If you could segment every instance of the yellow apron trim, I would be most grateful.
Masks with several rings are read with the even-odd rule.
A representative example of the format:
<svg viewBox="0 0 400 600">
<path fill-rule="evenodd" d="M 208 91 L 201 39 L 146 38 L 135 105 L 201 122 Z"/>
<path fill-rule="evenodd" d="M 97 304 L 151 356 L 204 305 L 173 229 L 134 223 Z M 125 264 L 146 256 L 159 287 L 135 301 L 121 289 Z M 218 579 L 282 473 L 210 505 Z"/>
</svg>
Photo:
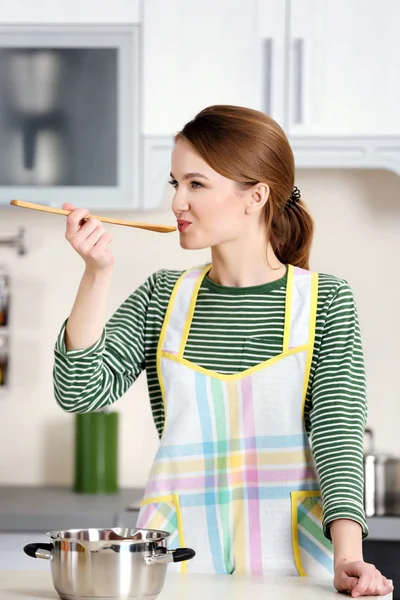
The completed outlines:
<svg viewBox="0 0 400 600">
<path fill-rule="evenodd" d="M 246 370 L 232 374 L 222 374 L 202 367 L 192 363 L 186 359 L 168 353 L 164 351 L 160 351 L 161 358 L 165 358 L 186 366 L 190 369 L 219 380 L 226 381 L 233 381 L 238 380 L 262 370 L 266 367 L 274 364 L 285 357 L 299 353 L 309 351 L 312 353 L 312 349 L 310 350 L 309 343 L 286 351 Z"/>
<path fill-rule="evenodd" d="M 171 494 L 169 495 L 145 498 L 141 503 L 141 506 L 160 503 L 166 503 L 171 502 L 174 506 L 177 518 L 178 532 L 178 536 L 179 544 L 182 549 L 186 547 L 182 515 L 178 496 L 175 494 Z M 187 570 L 187 561 L 183 561 L 180 566 L 180 572 L 184 574 Z"/>
<path fill-rule="evenodd" d="M 189 271 L 187 269 L 178 279 L 175 285 L 168 303 L 168 305 L 163 324 L 161 330 L 159 340 L 157 345 L 156 360 L 157 374 L 161 392 L 164 409 L 164 422 L 163 429 L 164 429 L 166 417 L 166 411 L 165 388 L 162 376 L 161 367 L 161 354 L 167 331 L 171 315 L 177 294 L 180 286 Z"/>
<path fill-rule="evenodd" d="M 292 532 L 292 540 L 293 554 L 295 562 L 296 567 L 300 576 L 303 577 L 307 576 L 302 563 L 298 538 L 298 531 L 297 508 L 298 502 L 307 498 L 320 496 L 321 492 L 317 490 L 313 491 L 309 491 L 305 491 L 291 492 L 291 510 Z"/>
<path fill-rule="evenodd" d="M 189 307 L 187 316 L 186 317 L 179 349 L 178 353 L 178 357 L 183 358 L 183 356 L 194 314 L 197 297 L 203 280 L 205 276 L 211 269 L 212 265 L 208 264 L 202 271 L 198 278 L 194 287 Z"/>
<path fill-rule="evenodd" d="M 311 300 L 310 307 L 309 326 L 308 349 L 307 358 L 305 368 L 302 397 L 302 417 L 304 421 L 305 406 L 306 398 L 310 375 L 315 339 L 316 320 L 318 296 L 318 274 L 313 272 L 311 283 Z"/>
<path fill-rule="evenodd" d="M 291 309 L 292 305 L 293 291 L 294 269 L 292 265 L 288 265 L 286 292 L 285 305 L 285 319 L 284 324 L 283 347 L 283 353 L 289 349 L 290 334 L 291 324 Z"/>
</svg>

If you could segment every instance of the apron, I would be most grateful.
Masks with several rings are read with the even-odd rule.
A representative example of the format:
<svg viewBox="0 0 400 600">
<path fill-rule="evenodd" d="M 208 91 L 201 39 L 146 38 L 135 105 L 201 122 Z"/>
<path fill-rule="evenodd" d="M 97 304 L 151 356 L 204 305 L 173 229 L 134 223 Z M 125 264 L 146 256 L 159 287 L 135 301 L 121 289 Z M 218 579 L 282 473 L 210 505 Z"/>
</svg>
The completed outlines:
<svg viewBox="0 0 400 600">
<path fill-rule="evenodd" d="M 322 503 L 316 469 L 304 424 L 304 406 L 313 351 L 317 303 L 318 275 L 288 265 L 283 348 L 282 353 L 242 372 L 226 375 L 203 368 L 185 359 L 184 354 L 200 286 L 211 266 L 187 270 L 177 282 L 171 296 L 160 336 L 157 352 L 157 366 L 165 412 L 165 424 L 158 451 L 152 467 L 139 514 L 137 527 L 171 532 L 169 548 L 190 547 L 196 551 L 195 559 L 173 566 L 180 572 L 263 575 L 299 575 L 331 578 L 333 573 L 332 543 L 324 537 L 322 526 Z"/>
</svg>

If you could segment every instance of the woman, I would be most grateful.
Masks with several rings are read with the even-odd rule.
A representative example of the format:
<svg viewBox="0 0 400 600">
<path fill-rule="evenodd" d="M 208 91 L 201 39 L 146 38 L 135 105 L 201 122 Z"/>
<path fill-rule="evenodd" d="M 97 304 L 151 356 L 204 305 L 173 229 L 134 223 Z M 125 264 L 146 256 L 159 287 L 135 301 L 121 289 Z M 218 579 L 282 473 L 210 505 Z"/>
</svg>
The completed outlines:
<svg viewBox="0 0 400 600">
<path fill-rule="evenodd" d="M 172 209 L 177 219 L 181 246 L 187 249 L 211 248 L 212 264 L 184 272 L 160 271 L 153 275 L 125 301 L 105 326 L 105 311 L 114 260 L 108 248 L 111 237 L 95 219 L 84 220 L 89 211 L 68 206 L 66 238 L 87 264 L 70 317 L 62 329 L 56 345 L 54 376 L 56 400 L 65 411 L 84 412 L 101 408 L 117 400 L 146 368 L 154 420 L 160 436 L 160 447 L 152 467 L 138 521 L 140 527 L 170 530 L 171 546 L 186 545 L 196 550 L 196 558 L 181 568 L 200 572 L 334 576 L 335 587 L 354 596 L 387 594 L 393 587 L 373 566 L 363 562 L 362 539 L 367 533 L 363 504 L 362 440 L 366 414 L 364 366 L 358 320 L 352 292 L 345 281 L 307 270 L 314 224 L 294 185 L 294 157 L 282 128 L 263 113 L 239 107 L 215 106 L 205 109 L 176 136 L 172 157 L 171 184 L 175 189 Z"/>
</svg>

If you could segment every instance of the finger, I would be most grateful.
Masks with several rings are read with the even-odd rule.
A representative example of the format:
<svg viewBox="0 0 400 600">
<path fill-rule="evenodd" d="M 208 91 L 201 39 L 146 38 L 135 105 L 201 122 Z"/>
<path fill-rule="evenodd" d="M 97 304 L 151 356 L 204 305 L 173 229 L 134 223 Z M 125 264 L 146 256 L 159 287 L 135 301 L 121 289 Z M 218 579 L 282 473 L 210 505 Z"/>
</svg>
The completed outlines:
<svg viewBox="0 0 400 600">
<path fill-rule="evenodd" d="M 66 238 L 69 240 L 78 232 L 81 227 L 81 221 L 86 218 L 89 214 L 89 209 L 76 209 L 71 212 L 67 217 L 66 232 Z"/>
<path fill-rule="evenodd" d="M 96 260 L 102 257 L 107 249 L 108 244 L 112 241 L 111 235 L 106 232 L 102 234 L 102 235 L 91 251 L 90 256 L 95 260 Z"/>
<path fill-rule="evenodd" d="M 393 591 L 394 587 L 392 581 L 387 579 L 386 577 L 382 576 L 383 589 L 381 593 L 381 595 L 386 595 Z"/>
<path fill-rule="evenodd" d="M 93 248 L 97 243 L 105 232 L 102 224 L 100 224 L 87 236 L 85 240 L 80 244 L 79 249 L 83 254 L 89 254 Z"/>
<path fill-rule="evenodd" d="M 355 578 L 350 578 L 349 588 L 351 592 L 358 583 L 358 578 L 354 577 Z"/>
<path fill-rule="evenodd" d="M 100 222 L 93 219 L 88 219 L 84 224 L 80 226 L 80 228 L 77 233 L 70 238 L 69 240 L 72 246 L 76 250 L 81 250 L 86 241 L 91 234 L 101 225 Z"/>
<path fill-rule="evenodd" d="M 340 587 L 342 590 L 346 590 L 347 593 L 350 594 L 358 582 L 358 578 L 356 577 L 351 577 L 343 574 L 343 578 L 341 580 Z"/>
<path fill-rule="evenodd" d="M 382 580 L 383 578 L 379 570 L 376 574 L 375 581 L 375 585 L 373 590 L 371 589 L 369 593 L 377 595 L 381 595 L 382 592 L 384 588 L 384 585 Z"/>
<path fill-rule="evenodd" d="M 383 582 L 386 587 L 386 585 L 393 586 L 393 581 L 390 579 L 388 579 L 384 576 L 382 576 Z"/>
<path fill-rule="evenodd" d="M 364 573 L 360 576 L 357 584 L 353 589 L 352 593 L 352 597 L 359 597 L 359 596 L 364 594 L 371 584 L 374 579 L 375 581 L 374 575 L 371 571 Z"/>
<path fill-rule="evenodd" d="M 64 203 L 62 207 L 65 211 L 66 210 L 72 211 L 76 209 L 76 207 L 72 204 L 68 202 L 66 203 Z"/>
</svg>

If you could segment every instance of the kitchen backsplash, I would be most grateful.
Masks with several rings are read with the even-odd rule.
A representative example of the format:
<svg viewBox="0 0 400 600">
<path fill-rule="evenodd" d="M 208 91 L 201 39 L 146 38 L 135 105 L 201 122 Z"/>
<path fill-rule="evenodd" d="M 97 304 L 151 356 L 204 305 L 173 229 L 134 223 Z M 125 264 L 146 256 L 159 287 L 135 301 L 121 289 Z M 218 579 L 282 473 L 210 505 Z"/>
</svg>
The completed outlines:
<svg viewBox="0 0 400 600">
<path fill-rule="evenodd" d="M 0 248 L 0 265 L 5 265 L 11 274 L 12 305 L 10 331 L 11 337 L 10 392 L 0 400 L 0 484 L 72 484 L 74 417 L 61 411 L 53 399 L 52 384 L 53 345 L 60 326 L 70 311 L 82 272 L 82 263 L 64 239 L 65 218 L 11 208 L 0 211 L 0 234 L 14 234 L 22 224 L 26 229 L 28 254 L 19 258 L 14 251 Z M 390 172 L 318 170 L 298 172 L 297 183 L 316 220 L 316 231 L 311 263 L 312 269 L 333 274 L 348 280 L 354 291 L 359 311 L 367 371 L 369 406 L 369 424 L 375 429 L 377 447 L 400 454 L 398 427 L 400 408 L 398 385 L 398 341 L 400 337 L 398 259 L 400 244 L 400 179 Z M 208 260 L 208 251 L 186 252 L 181 250 L 176 234 L 162 235 L 119 227 L 109 227 L 113 237 L 112 247 L 116 260 L 113 289 L 109 305 L 109 314 L 155 270 L 162 268 L 183 268 Z M 143 486 L 157 446 L 157 436 L 152 421 L 146 386 L 146 378 L 144 373 L 114 408 L 120 412 L 120 486 Z M 121 217 L 172 223 L 173 219 L 169 211 L 136 215 L 124 213 Z"/>
</svg>

